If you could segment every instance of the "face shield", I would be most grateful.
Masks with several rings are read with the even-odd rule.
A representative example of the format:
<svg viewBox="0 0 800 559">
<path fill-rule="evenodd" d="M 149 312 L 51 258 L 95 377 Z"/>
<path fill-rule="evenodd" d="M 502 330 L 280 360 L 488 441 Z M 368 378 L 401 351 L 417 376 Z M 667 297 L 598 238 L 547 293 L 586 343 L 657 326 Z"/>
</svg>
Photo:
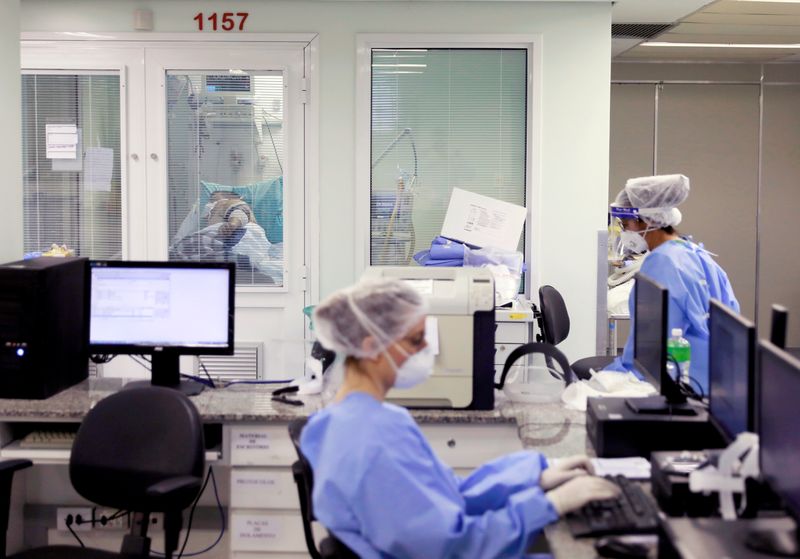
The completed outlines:
<svg viewBox="0 0 800 559">
<path fill-rule="evenodd" d="M 625 220 L 640 220 L 640 214 L 639 208 L 616 206 L 612 205 L 610 208 L 610 218 L 608 234 L 608 258 L 609 262 L 615 265 L 620 265 L 626 257 L 639 253 L 626 240 L 629 234 L 625 234 Z"/>
</svg>

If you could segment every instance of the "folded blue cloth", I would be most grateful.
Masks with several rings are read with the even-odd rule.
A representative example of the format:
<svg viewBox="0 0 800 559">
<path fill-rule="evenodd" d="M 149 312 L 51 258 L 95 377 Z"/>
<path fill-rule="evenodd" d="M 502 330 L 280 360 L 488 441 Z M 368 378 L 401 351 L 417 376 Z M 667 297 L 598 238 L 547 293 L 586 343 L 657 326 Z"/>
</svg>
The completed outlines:
<svg viewBox="0 0 800 559">
<path fill-rule="evenodd" d="M 450 259 L 440 259 L 432 258 L 430 250 L 423 250 L 414 255 L 414 260 L 419 264 L 423 266 L 455 267 L 463 267 L 463 259 L 454 258 Z"/>
</svg>

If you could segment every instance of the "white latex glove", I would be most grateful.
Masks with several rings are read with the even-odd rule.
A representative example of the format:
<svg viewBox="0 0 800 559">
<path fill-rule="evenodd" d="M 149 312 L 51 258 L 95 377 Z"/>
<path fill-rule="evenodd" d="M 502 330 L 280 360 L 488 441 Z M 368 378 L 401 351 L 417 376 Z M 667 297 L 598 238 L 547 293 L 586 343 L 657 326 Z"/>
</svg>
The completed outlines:
<svg viewBox="0 0 800 559">
<path fill-rule="evenodd" d="M 577 455 L 561 459 L 553 460 L 547 469 L 542 472 L 539 483 L 544 492 L 552 489 L 570 480 L 580 476 L 594 473 L 593 467 L 588 456 L 582 455 Z"/>
<path fill-rule="evenodd" d="M 574 478 L 547 492 L 546 495 L 559 515 L 562 516 L 579 509 L 590 502 L 616 498 L 620 493 L 619 488 L 611 482 L 600 477 L 584 475 Z"/>
</svg>

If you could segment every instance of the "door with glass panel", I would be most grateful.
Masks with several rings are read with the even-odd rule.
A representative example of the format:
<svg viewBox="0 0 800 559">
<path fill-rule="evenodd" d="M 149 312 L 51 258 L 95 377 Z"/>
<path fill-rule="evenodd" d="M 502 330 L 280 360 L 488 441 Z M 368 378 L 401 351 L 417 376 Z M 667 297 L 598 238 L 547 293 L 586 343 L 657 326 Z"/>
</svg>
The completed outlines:
<svg viewBox="0 0 800 559">
<path fill-rule="evenodd" d="M 303 102 L 302 93 L 303 57 L 301 49 L 227 48 L 216 47 L 147 49 L 147 199 L 160 201 L 161 207 L 152 212 L 148 224 L 148 248 L 153 257 L 179 261 L 224 261 L 236 263 L 237 302 L 236 319 L 237 339 L 263 342 L 266 352 L 267 376 L 289 378 L 302 371 L 304 318 L 302 313 L 305 289 L 304 258 Z"/>
</svg>

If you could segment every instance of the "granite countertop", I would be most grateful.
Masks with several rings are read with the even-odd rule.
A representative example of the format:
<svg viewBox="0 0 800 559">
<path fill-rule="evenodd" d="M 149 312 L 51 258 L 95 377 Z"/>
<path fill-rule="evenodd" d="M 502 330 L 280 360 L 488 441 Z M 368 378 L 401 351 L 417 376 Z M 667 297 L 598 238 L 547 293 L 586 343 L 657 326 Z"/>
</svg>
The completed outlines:
<svg viewBox="0 0 800 559">
<path fill-rule="evenodd" d="M 304 405 L 296 406 L 271 400 L 271 394 L 276 385 L 233 384 L 225 388 L 209 389 L 192 398 L 205 422 L 249 422 L 268 421 L 287 422 L 300 417 L 307 417 L 323 407 L 323 399 L 320 395 L 306 396 L 291 395 L 291 399 L 303 401 Z M 548 438 L 552 436 L 541 432 L 551 430 L 554 425 L 566 428 L 572 425 L 585 423 L 584 413 L 566 410 L 558 403 L 540 404 L 521 404 L 508 401 L 501 393 L 497 392 L 495 409 L 486 411 L 417 409 L 411 410 L 412 415 L 419 423 L 517 423 L 523 437 L 538 438 Z M 55 421 L 79 421 L 100 400 L 119 390 L 130 381 L 126 379 L 110 378 L 90 378 L 45 400 L 0 399 L 0 420 Z"/>
</svg>

